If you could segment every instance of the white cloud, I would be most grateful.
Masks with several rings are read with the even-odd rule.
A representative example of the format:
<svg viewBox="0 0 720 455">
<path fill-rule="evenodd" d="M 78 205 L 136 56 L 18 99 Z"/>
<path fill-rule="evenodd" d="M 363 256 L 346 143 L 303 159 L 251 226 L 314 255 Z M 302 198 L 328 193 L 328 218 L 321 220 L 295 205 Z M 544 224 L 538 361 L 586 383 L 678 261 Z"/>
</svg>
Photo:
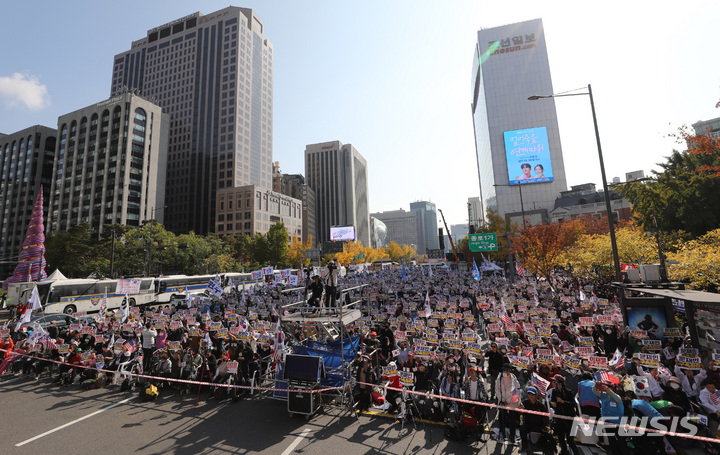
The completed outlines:
<svg viewBox="0 0 720 455">
<path fill-rule="evenodd" d="M 0 98 L 5 100 L 6 104 L 11 107 L 23 104 L 30 110 L 40 110 L 48 106 L 50 102 L 47 92 L 47 87 L 39 82 L 38 77 L 15 73 L 11 76 L 0 76 Z"/>
</svg>

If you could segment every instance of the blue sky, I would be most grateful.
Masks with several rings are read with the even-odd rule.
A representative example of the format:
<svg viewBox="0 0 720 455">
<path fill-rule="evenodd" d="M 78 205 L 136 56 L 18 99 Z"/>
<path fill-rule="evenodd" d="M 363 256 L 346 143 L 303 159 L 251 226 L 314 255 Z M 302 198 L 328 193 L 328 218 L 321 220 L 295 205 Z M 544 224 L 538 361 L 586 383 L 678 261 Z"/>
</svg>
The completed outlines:
<svg viewBox="0 0 720 455">
<path fill-rule="evenodd" d="M 306 144 L 334 140 L 353 144 L 368 161 L 370 181 L 370 208 L 372 212 L 405 208 L 414 200 L 431 200 L 444 211 L 449 225 L 467 222 L 466 198 L 479 195 L 470 105 L 471 65 L 477 30 L 540 17 L 544 24 L 554 88 L 559 93 L 592 83 L 608 178 L 633 170 L 650 170 L 677 146 L 669 136 L 681 125 L 720 116 L 715 104 L 720 98 L 720 73 L 713 49 L 720 2 L 693 0 L 685 2 L 623 2 L 517 1 L 513 2 L 397 0 L 339 1 L 250 0 L 233 5 L 254 8 L 265 23 L 265 35 L 274 45 L 274 160 L 280 161 L 283 172 L 304 173 L 303 152 Z M 109 97 L 112 56 L 129 48 L 132 41 L 146 36 L 146 30 L 199 10 L 207 14 L 230 4 L 216 1 L 44 1 L 5 2 L 0 54 L 0 132 L 10 133 L 38 123 L 56 128 L 57 117 Z M 586 97 L 569 97 L 556 100 L 568 185 L 600 181 L 590 108 Z"/>
</svg>

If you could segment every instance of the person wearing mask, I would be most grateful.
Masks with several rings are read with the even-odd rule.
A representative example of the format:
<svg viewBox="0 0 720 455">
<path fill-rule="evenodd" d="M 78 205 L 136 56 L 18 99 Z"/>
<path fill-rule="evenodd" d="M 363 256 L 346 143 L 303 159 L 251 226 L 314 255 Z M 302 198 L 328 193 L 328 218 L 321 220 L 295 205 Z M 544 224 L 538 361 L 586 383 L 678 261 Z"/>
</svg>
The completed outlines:
<svg viewBox="0 0 720 455">
<path fill-rule="evenodd" d="M 502 366 L 502 374 L 497 379 L 495 385 L 495 392 L 499 405 L 512 408 L 516 408 L 520 407 L 520 385 L 516 377 L 511 371 L 511 365 L 507 364 Z M 499 426 L 501 437 L 505 434 L 506 429 L 509 430 L 509 441 L 514 444 L 518 418 L 517 412 L 513 412 L 503 409 L 500 410 Z"/>
<path fill-rule="evenodd" d="M 691 404 L 686 393 L 684 391 L 682 387 L 682 382 L 677 376 L 673 376 L 669 379 L 662 396 L 662 399 L 670 402 L 688 412 L 691 410 Z"/>
<path fill-rule="evenodd" d="M 607 358 L 611 358 L 614 354 L 618 347 L 618 338 L 617 333 L 614 326 L 610 325 L 605 326 L 604 334 L 602 334 L 604 351 Z"/>
<path fill-rule="evenodd" d="M 577 415 L 577 410 L 573 394 L 565 385 L 565 378 L 558 374 L 554 378 L 555 385 L 550 402 L 550 404 L 556 415 L 567 416 L 573 417 Z M 572 425 L 572 421 L 564 419 L 554 419 L 554 433 L 561 448 L 560 455 L 564 455 L 568 454 L 568 445 L 573 455 L 579 454 L 574 437 L 570 435 Z"/>
<path fill-rule="evenodd" d="M 170 378 L 172 373 L 172 363 L 169 358 L 168 352 L 163 352 L 160 357 L 160 361 L 156 367 L 156 372 L 155 372 L 158 377 L 165 378 Z"/>
</svg>

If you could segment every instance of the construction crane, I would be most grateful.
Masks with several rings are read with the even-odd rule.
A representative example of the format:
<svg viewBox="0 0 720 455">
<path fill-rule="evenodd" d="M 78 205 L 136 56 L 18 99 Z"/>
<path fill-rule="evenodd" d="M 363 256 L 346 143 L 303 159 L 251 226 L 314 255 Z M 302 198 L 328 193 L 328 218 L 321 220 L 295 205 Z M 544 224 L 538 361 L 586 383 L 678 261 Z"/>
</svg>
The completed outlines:
<svg viewBox="0 0 720 455">
<path fill-rule="evenodd" d="M 453 253 L 455 258 L 456 264 L 460 265 L 459 264 L 459 261 L 457 253 L 455 248 L 454 243 L 450 234 L 450 230 L 449 230 L 445 219 L 443 213 L 441 209 L 438 209 L 439 212 L 442 218 L 443 223 L 445 227 L 445 229 L 448 234 L 448 236 Z"/>
</svg>

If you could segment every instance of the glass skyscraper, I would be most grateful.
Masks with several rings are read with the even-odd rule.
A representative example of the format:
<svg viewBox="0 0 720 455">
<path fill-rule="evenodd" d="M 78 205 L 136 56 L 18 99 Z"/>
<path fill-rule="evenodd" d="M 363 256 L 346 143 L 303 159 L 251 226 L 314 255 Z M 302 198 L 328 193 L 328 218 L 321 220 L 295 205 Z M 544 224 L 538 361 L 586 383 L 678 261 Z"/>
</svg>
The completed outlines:
<svg viewBox="0 0 720 455">
<path fill-rule="evenodd" d="M 272 188 L 273 68 L 273 46 L 264 36 L 264 24 L 252 9 L 228 7 L 206 15 L 197 12 L 148 30 L 146 36 L 132 43 L 131 49 L 114 56 L 111 92 L 112 96 L 129 91 L 139 93 L 157 103 L 170 118 L 167 184 L 164 219 L 166 227 L 176 233 L 194 231 L 199 234 L 215 231 L 216 222 L 216 192 L 221 189 L 251 185 L 268 190 Z"/>
<path fill-rule="evenodd" d="M 528 101 L 529 96 L 554 94 L 542 21 L 537 19 L 478 31 L 478 40 L 473 57 L 472 82 L 472 110 L 483 218 L 490 207 L 503 217 L 510 213 L 518 217 L 523 210 L 530 219 L 547 218 L 560 191 L 566 190 L 566 180 L 554 99 Z"/>
</svg>

